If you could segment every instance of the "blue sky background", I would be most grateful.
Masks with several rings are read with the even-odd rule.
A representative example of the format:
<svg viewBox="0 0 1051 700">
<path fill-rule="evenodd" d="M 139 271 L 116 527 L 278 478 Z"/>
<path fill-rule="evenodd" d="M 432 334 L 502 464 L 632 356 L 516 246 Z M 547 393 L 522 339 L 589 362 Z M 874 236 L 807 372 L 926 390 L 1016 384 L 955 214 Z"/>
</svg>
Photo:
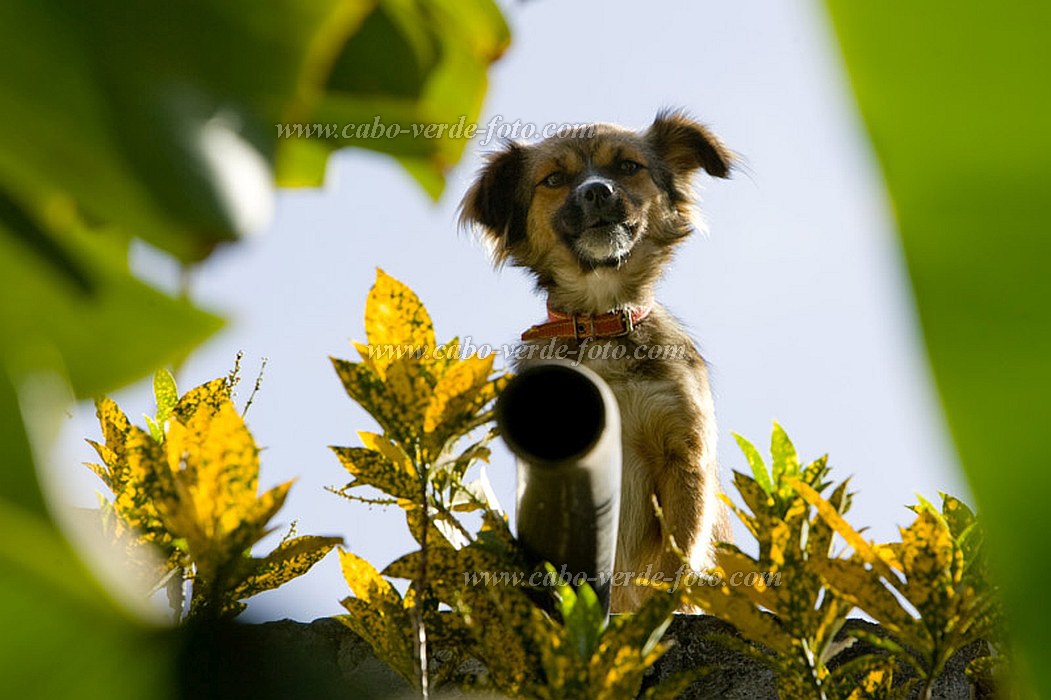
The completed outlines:
<svg viewBox="0 0 1051 700">
<path fill-rule="evenodd" d="M 911 518 L 903 506 L 944 489 L 970 500 L 953 455 L 926 364 L 893 224 L 893 214 L 860 122 L 827 20 L 819 3 L 633 3 L 619 0 L 566 3 L 535 2 L 506 5 L 515 41 L 494 69 L 481 123 L 495 116 L 537 124 L 606 121 L 644 128 L 662 106 L 684 107 L 715 130 L 744 162 L 731 181 L 698 180 L 710 233 L 688 241 L 667 273 L 658 296 L 690 329 L 710 364 L 719 424 L 723 482 L 746 465 L 731 437 L 737 431 L 765 449 L 773 419 L 784 424 L 804 459 L 830 452 L 834 478 L 850 476 L 857 495 L 850 520 L 877 539 L 889 539 Z M 374 429 L 370 419 L 347 398 L 326 357 L 356 358 L 349 339 L 364 340 L 363 305 L 377 266 L 412 286 L 429 308 L 440 340 L 457 335 L 496 345 L 514 342 L 522 330 L 543 317 L 543 303 L 520 270 L 493 271 L 481 246 L 456 227 L 456 206 L 486 150 L 475 138 L 436 205 L 391 160 L 366 151 L 347 151 L 332 157 L 324 189 L 279 192 L 275 220 L 252 240 L 218 253 L 193 275 L 198 302 L 231 318 L 227 329 L 198 351 L 177 377 L 181 391 L 227 372 L 238 350 L 246 351 L 240 397 L 246 398 L 262 356 L 269 358 L 263 386 L 247 418 L 262 451 L 262 487 L 298 477 L 278 522 L 298 519 L 299 534 L 342 534 L 351 549 L 381 567 L 412 547 L 400 512 L 350 503 L 323 491 L 348 479 L 327 445 L 357 445 L 356 431 Z M 333 554 L 302 579 L 252 600 L 247 614 L 256 619 L 310 619 L 342 612 L 337 600 L 349 594 Z M 70 501 L 90 505 L 101 484 L 79 464 L 95 456 L 81 438 L 100 435 L 90 404 L 71 414 L 50 465 Z M 170 261 L 141 247 L 134 257 L 139 272 L 164 288 L 174 289 L 178 271 Z M 510 455 L 499 445 L 488 473 L 505 508 L 513 509 L 514 469 Z M 115 395 L 132 419 L 154 410 L 146 382 Z"/>
</svg>

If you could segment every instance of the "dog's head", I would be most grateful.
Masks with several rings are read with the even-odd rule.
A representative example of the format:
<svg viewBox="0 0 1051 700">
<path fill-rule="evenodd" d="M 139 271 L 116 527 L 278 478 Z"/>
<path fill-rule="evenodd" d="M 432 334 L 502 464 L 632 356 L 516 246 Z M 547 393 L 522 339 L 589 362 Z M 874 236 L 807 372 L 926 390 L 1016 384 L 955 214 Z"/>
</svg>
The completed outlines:
<svg viewBox="0 0 1051 700">
<path fill-rule="evenodd" d="M 679 112 L 660 113 L 651 126 L 640 133 L 604 123 L 532 145 L 512 143 L 491 156 L 461 204 L 462 222 L 478 225 L 494 249 L 497 263 L 508 261 L 533 271 L 540 287 L 579 311 L 600 311 L 637 301 L 634 297 L 648 292 L 674 247 L 692 231 L 693 198 L 690 183 L 693 173 L 702 168 L 715 178 L 729 176 L 732 153 L 703 126 Z"/>
</svg>

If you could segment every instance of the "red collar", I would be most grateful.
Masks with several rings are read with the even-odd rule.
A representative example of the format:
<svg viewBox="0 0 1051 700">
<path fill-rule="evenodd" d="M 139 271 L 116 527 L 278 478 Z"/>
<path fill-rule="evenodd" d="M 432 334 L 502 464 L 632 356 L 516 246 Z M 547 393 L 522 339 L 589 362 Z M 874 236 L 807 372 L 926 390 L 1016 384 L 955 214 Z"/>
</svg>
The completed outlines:
<svg viewBox="0 0 1051 700">
<path fill-rule="evenodd" d="M 637 308 L 614 310 L 599 314 L 572 314 L 554 309 L 548 306 L 548 321 L 531 327 L 521 335 L 522 341 L 551 338 L 598 339 L 622 337 L 631 333 L 637 325 L 647 318 L 652 309 L 652 304 Z"/>
</svg>

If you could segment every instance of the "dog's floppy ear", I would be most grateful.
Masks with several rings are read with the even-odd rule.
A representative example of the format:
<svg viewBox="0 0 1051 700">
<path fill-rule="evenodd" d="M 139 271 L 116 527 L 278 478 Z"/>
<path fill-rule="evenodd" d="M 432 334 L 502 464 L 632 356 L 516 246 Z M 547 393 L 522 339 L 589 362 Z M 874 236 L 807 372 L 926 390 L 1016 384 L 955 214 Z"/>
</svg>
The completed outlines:
<svg viewBox="0 0 1051 700">
<path fill-rule="evenodd" d="M 503 263 L 510 254 L 512 247 L 526 238 L 527 205 L 521 199 L 522 195 L 520 190 L 525 176 L 525 147 L 511 142 L 501 151 L 492 154 L 461 202 L 460 224 L 465 226 L 479 225 L 488 241 L 493 245 L 496 262 Z"/>
<path fill-rule="evenodd" d="M 681 174 L 688 174 L 702 167 L 713 177 L 725 178 L 729 176 L 733 161 L 733 153 L 713 134 L 703 125 L 695 121 L 680 111 L 666 111 L 659 112 L 653 123 L 646 132 L 646 138 L 659 157 L 675 172 Z"/>
</svg>

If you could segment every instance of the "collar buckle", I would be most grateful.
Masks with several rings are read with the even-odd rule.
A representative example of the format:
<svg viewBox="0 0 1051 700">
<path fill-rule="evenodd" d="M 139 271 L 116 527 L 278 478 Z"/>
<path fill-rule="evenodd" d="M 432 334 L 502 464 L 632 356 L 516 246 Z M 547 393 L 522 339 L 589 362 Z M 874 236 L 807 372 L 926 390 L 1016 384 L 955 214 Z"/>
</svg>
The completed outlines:
<svg viewBox="0 0 1051 700">
<path fill-rule="evenodd" d="M 634 313 L 629 309 L 621 309 L 619 312 L 623 327 L 623 331 L 615 334 L 614 337 L 621 337 L 631 334 L 634 330 Z"/>
</svg>

